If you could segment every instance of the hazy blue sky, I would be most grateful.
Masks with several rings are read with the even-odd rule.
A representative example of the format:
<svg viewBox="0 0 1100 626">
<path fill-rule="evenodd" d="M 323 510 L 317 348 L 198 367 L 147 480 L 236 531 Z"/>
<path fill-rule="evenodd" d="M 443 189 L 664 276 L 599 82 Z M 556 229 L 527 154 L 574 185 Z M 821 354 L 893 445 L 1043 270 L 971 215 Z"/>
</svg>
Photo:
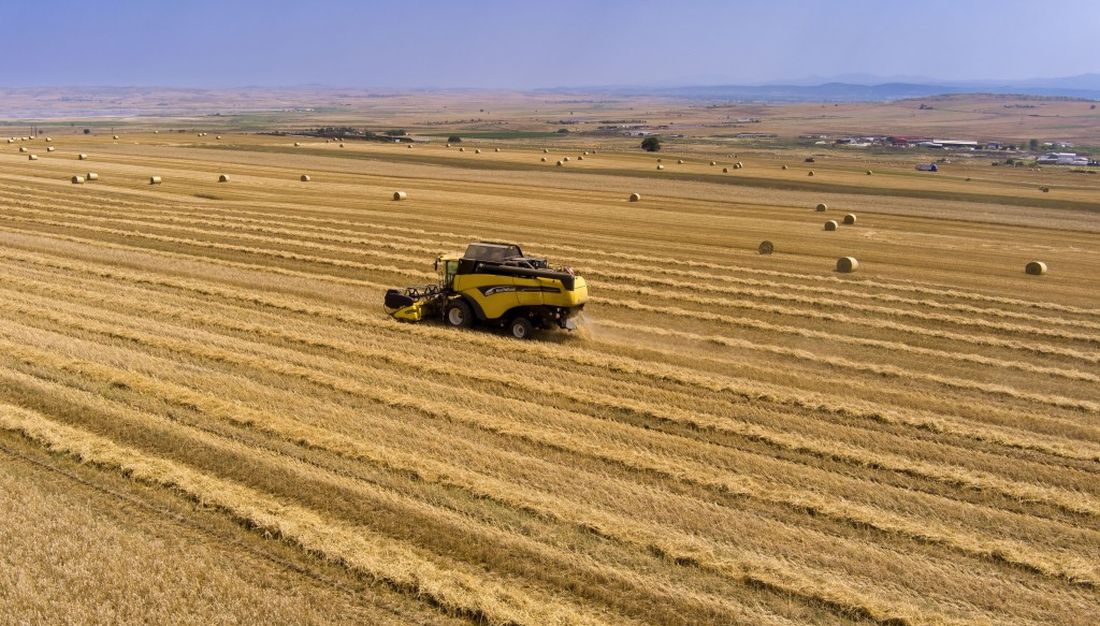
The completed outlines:
<svg viewBox="0 0 1100 626">
<path fill-rule="evenodd" d="M 1100 0 L 864 0 L 798 1 L 558 0 L 537 2 L 412 0 L 376 2 L 321 0 L 290 2 L 251 0 L 101 0 L 0 0 L 0 86 L 77 85 L 279 86 L 309 84 L 388 87 L 528 87 L 618 84 L 744 83 L 854 73 L 948 79 L 1053 77 L 1100 71 Z"/>
</svg>

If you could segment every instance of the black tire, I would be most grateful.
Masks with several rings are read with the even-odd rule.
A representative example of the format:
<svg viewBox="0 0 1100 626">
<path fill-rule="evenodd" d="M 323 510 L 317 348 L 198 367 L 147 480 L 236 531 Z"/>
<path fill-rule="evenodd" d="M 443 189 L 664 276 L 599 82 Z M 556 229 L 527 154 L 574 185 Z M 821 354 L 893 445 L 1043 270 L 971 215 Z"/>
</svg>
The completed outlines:
<svg viewBox="0 0 1100 626">
<path fill-rule="evenodd" d="M 474 323 L 474 317 L 470 307 L 464 300 L 456 300 L 448 304 L 444 311 L 444 320 L 449 325 L 458 328 L 469 328 Z"/>
<path fill-rule="evenodd" d="M 509 326 L 512 336 L 520 340 L 530 339 L 534 333 L 534 326 L 527 317 L 516 317 L 511 322 Z"/>
</svg>

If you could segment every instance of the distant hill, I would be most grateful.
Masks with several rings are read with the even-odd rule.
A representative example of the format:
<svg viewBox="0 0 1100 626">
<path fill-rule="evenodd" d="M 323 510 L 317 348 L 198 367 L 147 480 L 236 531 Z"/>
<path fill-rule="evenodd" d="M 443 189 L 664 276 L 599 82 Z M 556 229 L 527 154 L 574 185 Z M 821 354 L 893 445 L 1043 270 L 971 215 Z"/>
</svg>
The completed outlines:
<svg viewBox="0 0 1100 626">
<path fill-rule="evenodd" d="M 847 82 L 827 82 L 816 84 L 798 84 L 803 81 L 792 81 L 786 84 L 748 85 L 721 85 L 638 87 L 589 87 L 573 89 L 566 88 L 546 90 L 558 92 L 566 91 L 601 92 L 624 96 L 650 95 L 699 99 L 750 100 L 782 102 L 821 101 L 843 102 L 860 101 L 884 101 L 940 95 L 971 93 L 1008 94 L 1100 100 L 1100 74 L 1085 74 L 1077 76 L 1049 79 L 1034 79 L 1018 81 L 908 82 L 889 82 L 866 84 Z"/>
</svg>

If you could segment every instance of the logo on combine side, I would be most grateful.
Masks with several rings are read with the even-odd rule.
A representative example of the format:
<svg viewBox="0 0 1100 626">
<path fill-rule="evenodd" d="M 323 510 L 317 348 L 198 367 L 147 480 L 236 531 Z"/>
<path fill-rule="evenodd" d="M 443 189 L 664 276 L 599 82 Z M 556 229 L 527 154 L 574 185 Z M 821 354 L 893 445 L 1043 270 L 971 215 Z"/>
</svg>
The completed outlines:
<svg viewBox="0 0 1100 626">
<path fill-rule="evenodd" d="M 494 295 L 498 293 L 521 292 L 537 292 L 560 293 L 561 289 L 553 287 L 517 286 L 513 285 L 495 285 L 491 286 L 482 286 L 477 289 L 486 297 Z"/>
</svg>

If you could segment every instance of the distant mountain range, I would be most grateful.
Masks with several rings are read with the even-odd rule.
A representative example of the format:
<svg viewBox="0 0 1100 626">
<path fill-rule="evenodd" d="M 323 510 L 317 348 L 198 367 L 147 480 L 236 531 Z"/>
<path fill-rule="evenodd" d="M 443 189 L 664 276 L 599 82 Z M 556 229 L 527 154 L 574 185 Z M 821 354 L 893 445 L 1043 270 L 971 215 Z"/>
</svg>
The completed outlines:
<svg viewBox="0 0 1100 626">
<path fill-rule="evenodd" d="M 906 80 L 877 82 L 873 76 L 852 75 L 840 77 L 844 80 L 804 79 L 757 85 L 700 85 L 647 87 L 635 86 L 559 88 L 546 91 L 600 93 L 627 96 L 651 95 L 711 100 L 747 100 L 784 102 L 817 101 L 843 102 L 850 101 L 882 101 L 967 93 L 985 93 L 1074 98 L 1100 100 L 1100 74 L 1090 73 L 1071 77 L 1009 81 L 984 80 L 964 81 Z"/>
</svg>

